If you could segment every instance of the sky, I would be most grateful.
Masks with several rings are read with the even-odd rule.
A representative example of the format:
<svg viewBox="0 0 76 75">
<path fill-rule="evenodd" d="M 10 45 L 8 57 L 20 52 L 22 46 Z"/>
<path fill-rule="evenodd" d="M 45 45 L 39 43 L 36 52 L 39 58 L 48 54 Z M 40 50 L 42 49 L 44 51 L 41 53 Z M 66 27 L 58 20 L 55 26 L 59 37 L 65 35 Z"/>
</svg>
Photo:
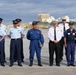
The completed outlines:
<svg viewBox="0 0 76 75">
<path fill-rule="evenodd" d="M 38 18 L 38 14 L 43 14 L 41 13 L 49 14 L 55 17 L 56 18 L 58 18 L 66 15 L 70 17 L 71 19 L 76 18 L 76 0 L 0 0 L 0 17 L 4 19 L 3 22 L 6 23 L 11 23 L 12 21 L 13 20 L 17 18 L 21 18 L 22 20 L 22 22 L 26 23 L 31 22 L 36 20 L 37 22 Z"/>
</svg>

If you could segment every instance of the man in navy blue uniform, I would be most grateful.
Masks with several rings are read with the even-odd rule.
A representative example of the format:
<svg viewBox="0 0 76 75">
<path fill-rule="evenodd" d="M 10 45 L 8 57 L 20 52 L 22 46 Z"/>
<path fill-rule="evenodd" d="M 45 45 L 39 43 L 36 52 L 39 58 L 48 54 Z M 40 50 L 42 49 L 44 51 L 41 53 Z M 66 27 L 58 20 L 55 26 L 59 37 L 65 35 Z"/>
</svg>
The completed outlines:
<svg viewBox="0 0 76 75">
<path fill-rule="evenodd" d="M 6 27 L 7 29 L 6 25 L 2 24 L 3 19 L 1 17 L 0 20 L 0 29 L 2 29 L 5 33 L 6 31 Z M 6 63 L 5 56 L 5 40 L 4 38 L 3 47 L 3 48 L 4 60 Z"/>
<path fill-rule="evenodd" d="M 44 43 L 44 39 L 42 34 L 40 30 L 38 29 L 37 28 L 37 21 L 33 21 L 32 24 L 33 28 L 28 31 L 27 35 L 27 39 L 30 40 L 30 47 L 29 45 L 30 52 L 30 56 L 29 57 L 30 61 L 30 65 L 28 66 L 32 66 L 33 65 L 34 53 L 36 50 L 36 54 L 38 62 L 38 66 L 42 66 L 41 61 L 41 48 L 42 48 Z"/>
<path fill-rule="evenodd" d="M 21 61 L 24 62 L 24 58 L 23 47 L 23 37 L 25 36 L 25 32 L 24 28 L 21 27 L 21 22 L 22 20 L 18 18 L 15 20 L 19 23 L 17 25 L 19 29 L 23 31 L 24 33 L 24 35 L 22 35 L 21 40 Z M 17 59 L 17 54 L 16 53 L 18 52 L 16 52 L 14 57 L 14 61 L 18 60 Z"/>
<path fill-rule="evenodd" d="M 15 49 L 16 51 L 17 49 L 17 58 L 18 66 L 22 66 L 21 61 L 21 36 L 23 33 L 17 26 L 18 22 L 15 20 L 13 20 L 13 27 L 10 28 L 7 33 L 8 37 L 11 38 L 10 47 L 10 65 L 8 66 L 12 67 L 14 62 Z"/>
<path fill-rule="evenodd" d="M 4 40 L 6 35 L 6 31 L 4 30 L 6 30 L 6 26 L 2 24 L 2 20 L 4 19 L 0 18 L 0 60 L 1 66 L 6 66 L 4 64 L 5 60 L 5 56 L 4 45 Z"/>
<path fill-rule="evenodd" d="M 69 30 L 69 26 L 67 22 L 66 24 L 66 17 L 63 17 L 62 19 L 62 23 L 59 24 L 58 26 L 59 26 L 61 30 L 63 35 L 62 34 L 62 38 L 60 42 L 61 44 L 60 57 L 60 63 L 63 59 L 64 52 L 63 54 L 64 46 L 64 33 L 68 28 Z M 65 49 L 66 51 L 66 48 Z M 66 55 L 66 52 L 65 53 Z"/>
<path fill-rule="evenodd" d="M 73 27 L 74 23 L 75 22 L 70 21 L 72 22 L 69 22 L 69 26 L 70 28 L 65 31 L 64 35 L 64 39 L 65 47 L 67 48 L 66 51 L 67 55 L 66 53 L 67 61 L 67 66 L 76 66 L 74 65 L 75 55 L 75 43 L 76 31 Z"/>
</svg>

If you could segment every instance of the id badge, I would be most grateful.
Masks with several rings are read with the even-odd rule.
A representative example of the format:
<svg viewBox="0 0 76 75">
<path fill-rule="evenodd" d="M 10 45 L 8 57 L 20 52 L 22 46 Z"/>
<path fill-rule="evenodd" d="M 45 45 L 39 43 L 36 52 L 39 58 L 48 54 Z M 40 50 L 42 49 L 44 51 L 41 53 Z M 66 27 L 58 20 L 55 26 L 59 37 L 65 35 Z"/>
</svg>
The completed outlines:
<svg viewBox="0 0 76 75">
<path fill-rule="evenodd" d="M 70 33 L 67 34 L 70 35 Z"/>
<path fill-rule="evenodd" d="M 75 35 L 75 33 L 72 34 Z"/>
</svg>

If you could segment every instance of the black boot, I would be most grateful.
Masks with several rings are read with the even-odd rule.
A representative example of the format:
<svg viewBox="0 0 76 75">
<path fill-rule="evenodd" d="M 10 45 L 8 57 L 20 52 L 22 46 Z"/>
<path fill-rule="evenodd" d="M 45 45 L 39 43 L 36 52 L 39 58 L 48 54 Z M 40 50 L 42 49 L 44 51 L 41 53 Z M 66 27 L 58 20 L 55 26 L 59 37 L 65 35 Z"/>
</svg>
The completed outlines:
<svg viewBox="0 0 76 75">
<path fill-rule="evenodd" d="M 41 64 L 41 60 L 38 60 L 38 66 L 44 66 Z"/>
<path fill-rule="evenodd" d="M 30 60 L 30 62 L 29 66 L 32 66 L 33 64 L 33 60 Z"/>
<path fill-rule="evenodd" d="M 5 67 L 4 63 L 1 63 L 1 66 Z"/>
<path fill-rule="evenodd" d="M 22 64 L 20 63 L 18 63 L 18 66 L 22 66 Z"/>
<path fill-rule="evenodd" d="M 13 63 L 10 63 L 9 67 L 12 67 L 13 65 Z"/>
</svg>

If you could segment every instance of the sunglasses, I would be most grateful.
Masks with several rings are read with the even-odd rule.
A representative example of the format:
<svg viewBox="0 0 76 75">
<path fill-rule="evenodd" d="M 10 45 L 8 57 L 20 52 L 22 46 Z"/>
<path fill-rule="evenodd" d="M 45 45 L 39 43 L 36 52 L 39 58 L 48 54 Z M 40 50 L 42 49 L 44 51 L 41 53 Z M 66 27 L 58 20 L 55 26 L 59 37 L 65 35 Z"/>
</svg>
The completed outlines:
<svg viewBox="0 0 76 75">
<path fill-rule="evenodd" d="M 61 21 L 65 21 L 67 20 L 63 20 Z"/>
</svg>

